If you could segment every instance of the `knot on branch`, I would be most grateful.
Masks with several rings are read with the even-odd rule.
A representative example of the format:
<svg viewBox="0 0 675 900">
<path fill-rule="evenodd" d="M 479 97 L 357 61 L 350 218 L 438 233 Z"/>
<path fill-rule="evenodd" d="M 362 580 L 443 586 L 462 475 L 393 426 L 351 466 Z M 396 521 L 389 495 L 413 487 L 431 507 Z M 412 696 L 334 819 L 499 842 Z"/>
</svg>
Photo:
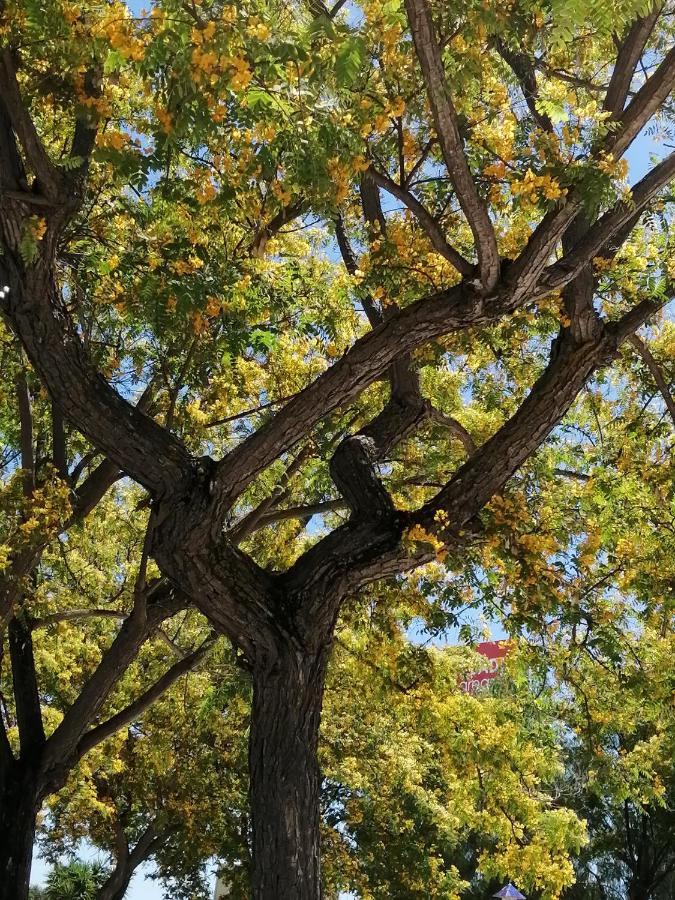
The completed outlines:
<svg viewBox="0 0 675 900">
<path fill-rule="evenodd" d="M 380 480 L 375 470 L 375 462 L 377 457 L 376 446 L 373 439 L 361 434 L 348 437 L 338 447 L 330 463 L 330 473 L 336 486 L 351 510 L 353 515 L 363 519 L 372 519 L 391 518 L 394 514 L 394 506 L 390 496 Z"/>
</svg>

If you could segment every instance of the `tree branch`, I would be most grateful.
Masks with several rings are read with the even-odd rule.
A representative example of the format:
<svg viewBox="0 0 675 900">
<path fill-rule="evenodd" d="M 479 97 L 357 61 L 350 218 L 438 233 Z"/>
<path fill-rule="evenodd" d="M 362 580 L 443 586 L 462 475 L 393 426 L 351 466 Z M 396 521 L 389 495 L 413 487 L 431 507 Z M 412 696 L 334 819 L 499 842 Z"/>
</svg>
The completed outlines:
<svg viewBox="0 0 675 900">
<path fill-rule="evenodd" d="M 546 214 L 531 236 L 525 248 L 515 262 L 509 266 L 506 278 L 513 285 L 516 297 L 525 297 L 532 288 L 569 225 L 583 207 L 583 199 L 579 191 L 571 191 L 559 206 Z M 616 159 L 622 155 L 666 98 L 675 85 L 675 47 L 666 56 L 658 68 L 635 95 L 597 149 L 612 154 Z"/>
<path fill-rule="evenodd" d="M 156 820 L 152 821 L 139 837 L 134 847 L 130 850 L 123 823 L 116 818 L 114 825 L 115 829 L 115 842 L 117 846 L 117 851 L 115 855 L 115 866 L 108 878 L 96 893 L 96 900 L 115 900 L 122 897 L 131 880 L 134 872 L 141 863 L 148 859 L 162 842 L 162 836 L 158 833 Z"/>
<path fill-rule="evenodd" d="M 20 435 L 21 467 L 24 474 L 23 482 L 24 488 L 24 496 L 30 497 L 35 487 L 35 462 L 33 448 L 33 423 L 31 399 L 24 366 L 21 364 L 16 380 L 17 401 L 20 423 Z"/>
<path fill-rule="evenodd" d="M 70 154 L 72 158 L 80 158 L 84 160 L 78 168 L 80 176 L 86 174 L 89 158 L 94 148 L 97 134 L 97 128 L 91 117 L 83 106 L 83 112 L 76 119 Z M 83 92 L 87 98 L 94 99 L 100 95 L 101 85 L 101 72 L 95 69 L 89 69 L 84 73 L 83 84 Z"/>
<path fill-rule="evenodd" d="M 342 499 L 335 499 L 333 500 L 320 501 L 314 504 L 304 505 L 279 509 L 275 509 L 265 513 L 261 518 L 258 527 L 262 527 L 278 521 L 282 521 L 288 519 L 302 519 L 327 512 L 343 510 L 348 508 L 347 503 Z"/>
<path fill-rule="evenodd" d="M 626 340 L 636 349 L 652 376 L 661 394 L 672 419 L 675 425 L 675 399 L 664 377 L 660 367 L 649 349 L 642 339 L 636 334 L 632 334 Z"/>
<path fill-rule="evenodd" d="M 68 480 L 67 447 L 65 435 L 64 420 L 58 405 L 52 402 L 51 407 L 52 437 L 52 461 L 55 468 L 61 477 L 66 481 Z"/>
<path fill-rule="evenodd" d="M 493 42 L 498 53 L 511 69 L 515 75 L 517 79 L 527 106 L 533 118 L 542 130 L 549 133 L 554 131 L 554 126 L 548 114 L 539 111 L 537 106 L 538 92 L 535 69 L 531 58 L 526 54 L 509 48 L 502 39 L 498 38 Z"/>
<path fill-rule="evenodd" d="M 462 444 L 468 456 L 476 452 L 476 445 L 474 439 L 465 427 L 455 419 L 430 405 L 429 416 L 431 420 L 441 425 L 449 430 Z"/>
<path fill-rule="evenodd" d="M 582 239 L 556 263 L 546 269 L 543 279 L 547 286 L 553 290 L 575 278 L 584 266 L 597 256 L 627 222 L 635 221 L 636 216 L 675 176 L 675 153 L 671 153 L 634 186 L 630 201 L 621 201 L 596 221 L 586 232 Z"/>
<path fill-rule="evenodd" d="M 365 174 L 379 186 L 398 199 L 411 211 L 429 238 L 435 250 L 449 262 L 463 275 L 467 277 L 473 277 L 475 267 L 448 243 L 442 229 L 439 224 L 419 200 L 408 190 L 399 185 L 387 175 L 371 167 Z"/>
<path fill-rule="evenodd" d="M 147 603 L 137 604 L 124 622 L 113 642 L 103 655 L 98 666 L 81 691 L 79 695 L 45 745 L 42 766 L 46 779 L 54 778 L 74 752 L 87 728 L 95 718 L 116 683 L 136 656 L 141 645 L 159 624 L 185 606 L 186 602 L 167 582 L 159 580 L 148 591 Z"/>
<path fill-rule="evenodd" d="M 622 113 L 616 120 L 619 124 L 618 129 L 610 131 L 604 142 L 605 149 L 617 159 L 621 156 L 668 97 L 675 86 L 675 47 L 672 47 L 656 70 L 642 86 Z"/>
<path fill-rule="evenodd" d="M 183 675 L 195 668 L 206 656 L 211 649 L 215 640 L 215 636 L 211 636 L 196 650 L 175 663 L 155 684 L 122 710 L 107 720 L 84 734 L 78 742 L 76 750 L 76 758 L 80 759 L 90 750 L 125 726 L 135 721 L 164 693 Z"/>
<path fill-rule="evenodd" d="M 159 496 L 173 492 L 193 480 L 196 470 L 194 461 L 180 441 L 150 418 L 122 398 L 101 376 L 94 367 L 48 272 L 40 268 L 30 269 L 22 279 L 6 253 L 0 260 L 0 275 L 11 289 L 2 301 L 3 309 L 26 351 L 34 368 L 55 401 L 73 424 L 114 462 L 152 493 Z"/>
<path fill-rule="evenodd" d="M 618 118 L 623 111 L 637 65 L 644 51 L 645 46 L 654 28 L 663 8 L 662 4 L 656 3 L 650 13 L 644 17 L 640 17 L 631 25 L 618 53 L 604 102 L 604 109 L 612 114 L 613 118 Z"/>
<path fill-rule="evenodd" d="M 342 216 L 338 213 L 334 221 L 335 227 L 336 238 L 342 259 L 346 269 L 350 275 L 354 276 L 358 268 L 357 259 L 347 235 Z M 362 302 L 364 311 L 372 328 L 376 327 L 382 323 L 383 319 L 382 313 L 377 307 L 370 294 L 363 295 Z"/>
<path fill-rule="evenodd" d="M 38 178 L 45 195 L 49 200 L 58 201 L 62 190 L 62 181 L 57 168 L 49 157 L 40 139 L 32 119 L 22 99 L 16 76 L 16 66 L 12 51 L 8 47 L 0 50 L 0 94 L 3 98 L 13 130 L 16 134 L 28 161 Z"/>
<path fill-rule="evenodd" d="M 46 615 L 39 619 L 32 621 L 32 629 L 45 628 L 53 624 L 69 621 L 80 620 L 92 618 L 110 618 L 120 620 L 125 619 L 128 614 L 124 611 L 102 608 L 80 609 L 76 609 L 65 610 L 55 613 Z"/>
<path fill-rule="evenodd" d="M 252 257 L 260 258 L 264 255 L 269 239 L 278 233 L 281 229 L 285 225 L 292 221 L 306 211 L 307 205 L 303 197 L 281 208 L 279 212 L 265 225 L 260 228 L 254 237 L 249 247 L 249 252 Z"/>
<path fill-rule="evenodd" d="M 464 153 L 455 109 L 446 84 L 446 75 L 430 12 L 426 0 L 406 0 L 405 7 L 417 55 L 422 71 L 443 156 L 461 207 L 466 216 L 475 240 L 483 291 L 490 293 L 495 286 L 500 276 L 500 263 L 495 234 L 485 203 L 479 195 Z"/>
<path fill-rule="evenodd" d="M 18 725 L 22 760 L 34 762 L 45 744 L 45 736 L 36 673 L 31 632 L 30 628 L 22 617 L 11 618 L 8 628 L 8 634 L 17 722 Z"/>
<path fill-rule="evenodd" d="M 88 476 L 78 488 L 74 490 L 73 511 L 69 525 L 88 516 L 109 489 L 121 476 L 120 468 L 110 460 L 104 459 Z"/>
<path fill-rule="evenodd" d="M 549 363 L 518 410 L 454 475 L 432 500 L 412 514 L 396 513 L 388 519 L 382 518 L 376 522 L 354 520 L 335 530 L 304 553 L 282 578 L 289 593 L 313 590 L 312 599 L 303 610 L 303 621 L 330 624 L 334 619 L 340 596 L 374 580 L 409 570 L 434 558 L 434 550 L 422 543 L 412 552 L 400 541 L 407 528 L 418 523 L 428 532 L 440 534 L 448 547 L 459 547 L 477 527 L 477 516 L 494 494 L 501 490 L 516 471 L 537 449 L 565 415 L 581 389 L 594 372 L 615 357 L 619 345 L 665 302 L 661 300 L 643 302 L 616 322 L 610 323 L 592 340 L 577 344 L 570 331 L 563 331 L 554 343 Z"/>
<path fill-rule="evenodd" d="M 15 199 L 22 199 L 26 196 L 30 197 L 25 170 L 17 146 L 8 110 L 3 98 L 0 96 L 0 190 L 8 196 L 15 195 Z"/>
<path fill-rule="evenodd" d="M 529 458 L 561 420 L 592 373 L 610 357 L 614 350 L 613 341 L 603 332 L 596 339 L 579 345 L 563 333 L 553 345 L 550 362 L 517 411 L 457 472 L 450 481 L 413 519 L 428 528 L 438 529 L 434 517 L 441 510 L 445 513 L 451 533 L 457 534 L 468 525 L 497 491 L 501 489 L 524 462 Z"/>
<path fill-rule="evenodd" d="M 260 522 L 280 498 L 289 482 L 300 470 L 311 454 L 311 446 L 307 445 L 289 465 L 278 483 L 268 497 L 267 497 L 238 522 L 231 530 L 229 536 L 231 541 L 236 544 L 240 543 L 257 528 Z"/>
</svg>

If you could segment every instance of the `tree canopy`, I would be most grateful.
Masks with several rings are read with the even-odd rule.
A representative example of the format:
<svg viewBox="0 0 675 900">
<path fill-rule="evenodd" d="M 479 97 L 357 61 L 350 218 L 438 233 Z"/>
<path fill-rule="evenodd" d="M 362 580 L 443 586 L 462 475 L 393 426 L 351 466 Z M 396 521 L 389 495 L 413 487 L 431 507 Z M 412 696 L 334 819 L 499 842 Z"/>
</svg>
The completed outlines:
<svg viewBox="0 0 675 900">
<path fill-rule="evenodd" d="M 623 682 L 632 657 L 645 669 L 670 639 L 672 623 L 672 435 L 674 431 L 671 210 L 675 157 L 669 149 L 675 81 L 672 10 L 667 2 L 550 0 L 448 4 L 428 0 L 282 3 L 271 0 L 156 0 L 147 11 L 118 3 L 0 0 L 0 307 L 3 317 L 1 613 L 7 694 L 0 731 L 0 900 L 27 897 L 31 846 L 39 806 L 74 777 L 92 787 L 80 766 L 103 740 L 126 777 L 140 789 L 133 728 L 156 700 L 147 722 L 188 757 L 200 729 L 171 719 L 169 690 L 192 669 L 218 692 L 240 668 L 250 680 L 247 847 L 254 900 L 317 900 L 322 891 L 320 836 L 331 756 L 318 751 L 322 700 L 359 733 L 353 687 L 362 676 L 336 653 L 333 676 L 327 675 L 336 633 L 370 602 L 389 623 L 388 646 L 428 672 L 402 707 L 391 699 L 389 713 L 420 751 L 413 766 L 422 782 L 482 724 L 506 744 L 488 791 L 479 756 L 470 772 L 419 786 L 401 770 L 359 775 L 365 794 L 346 803 L 361 818 L 340 825 L 362 853 L 354 870 L 361 891 L 395 891 L 381 873 L 381 806 L 368 806 L 366 787 L 382 800 L 399 777 L 410 809 L 386 814 L 400 836 L 436 802 L 456 828 L 477 833 L 466 871 L 517 871 L 545 896 L 556 896 L 571 870 L 562 858 L 582 841 L 571 812 L 556 816 L 546 805 L 556 756 L 519 706 L 531 699 L 457 700 L 444 654 L 414 656 L 409 629 L 443 635 L 469 609 L 496 617 L 545 653 L 540 672 L 591 710 L 593 745 L 574 716 L 556 718 L 580 767 L 603 745 L 593 703 L 629 759 L 659 737 L 666 699 L 656 695 L 653 720 L 637 675 Z M 436 864 L 440 896 L 452 896 L 463 876 L 437 816 L 420 858 L 407 860 L 409 897 Z M 511 837 L 527 830 L 532 866 L 500 827 L 486 833 L 480 811 L 510 785 Z M 548 785 L 540 802 L 517 790 L 506 772 L 522 766 L 508 718 L 518 714 L 534 781 Z M 617 687 L 635 689 L 623 712 L 635 711 L 649 736 L 630 732 L 614 707 Z M 607 671 L 593 676 L 597 697 L 577 693 L 587 659 Z M 379 650 L 357 628 L 346 635 L 375 666 Z M 124 836 L 128 851 L 150 825 L 138 820 Z M 654 769 L 649 790 L 637 803 L 661 799 Z M 109 847 L 93 816 L 85 826 Z M 142 814 L 161 785 L 153 776 Z"/>
</svg>

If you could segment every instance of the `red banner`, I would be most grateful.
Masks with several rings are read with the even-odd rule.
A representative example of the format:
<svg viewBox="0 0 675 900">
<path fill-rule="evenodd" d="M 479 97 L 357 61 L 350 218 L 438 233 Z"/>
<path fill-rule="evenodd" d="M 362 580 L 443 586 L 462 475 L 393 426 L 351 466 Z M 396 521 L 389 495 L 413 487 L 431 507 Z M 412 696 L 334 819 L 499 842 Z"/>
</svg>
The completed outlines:
<svg viewBox="0 0 675 900">
<path fill-rule="evenodd" d="M 504 663 L 504 659 L 509 651 L 509 641 L 495 641 L 483 642 L 476 645 L 475 650 L 486 658 L 485 665 L 478 671 L 466 675 L 460 683 L 461 690 L 467 693 L 476 694 L 487 688 L 490 682 L 499 675 Z"/>
</svg>

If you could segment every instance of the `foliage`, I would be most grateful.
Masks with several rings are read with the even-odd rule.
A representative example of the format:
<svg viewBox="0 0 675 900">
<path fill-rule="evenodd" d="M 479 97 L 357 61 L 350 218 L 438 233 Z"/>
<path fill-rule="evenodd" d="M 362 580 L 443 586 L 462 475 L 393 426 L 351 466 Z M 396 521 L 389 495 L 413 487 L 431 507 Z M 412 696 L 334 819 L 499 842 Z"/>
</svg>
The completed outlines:
<svg viewBox="0 0 675 900">
<path fill-rule="evenodd" d="M 0 128 L 2 333 L 0 536 L 1 684 L 5 770 L 36 759 L 35 804 L 48 803 L 41 836 L 53 858 L 87 838 L 121 866 L 134 847 L 145 848 L 172 897 L 204 896 L 207 860 L 217 858 L 243 897 L 253 869 L 243 741 L 249 730 L 250 687 L 264 693 L 268 676 L 286 666 L 318 704 L 335 627 L 339 638 L 328 669 L 321 756 L 326 889 L 354 889 L 364 897 L 470 897 L 509 877 L 540 898 L 556 898 L 595 866 L 615 866 L 636 823 L 669 833 L 672 787 L 673 448 L 672 160 L 656 161 L 646 182 L 630 171 L 625 150 L 647 126 L 659 152 L 672 130 L 673 18 L 644 0 L 476 2 L 281 3 L 276 0 L 156 0 L 145 13 L 120 2 L 8 0 L 1 4 Z M 430 641 L 471 643 L 492 622 L 515 639 L 505 692 L 476 699 L 460 694 L 456 679 L 470 657 Z M 125 641 L 162 591 L 175 605 L 130 647 Z M 137 710 L 134 704 L 195 653 L 195 665 Z M 87 735 L 113 721 L 113 732 L 88 747 Z M 89 494 L 100 465 L 109 476 Z M 626 862 L 617 891 L 633 877 Z M 295 764 L 278 779 L 292 786 Z"/>
<path fill-rule="evenodd" d="M 48 874 L 45 893 L 46 900 L 95 900 L 97 890 L 103 883 L 106 876 L 105 870 L 99 863 L 88 863 L 81 860 L 75 859 L 67 863 L 56 863 Z"/>
</svg>

